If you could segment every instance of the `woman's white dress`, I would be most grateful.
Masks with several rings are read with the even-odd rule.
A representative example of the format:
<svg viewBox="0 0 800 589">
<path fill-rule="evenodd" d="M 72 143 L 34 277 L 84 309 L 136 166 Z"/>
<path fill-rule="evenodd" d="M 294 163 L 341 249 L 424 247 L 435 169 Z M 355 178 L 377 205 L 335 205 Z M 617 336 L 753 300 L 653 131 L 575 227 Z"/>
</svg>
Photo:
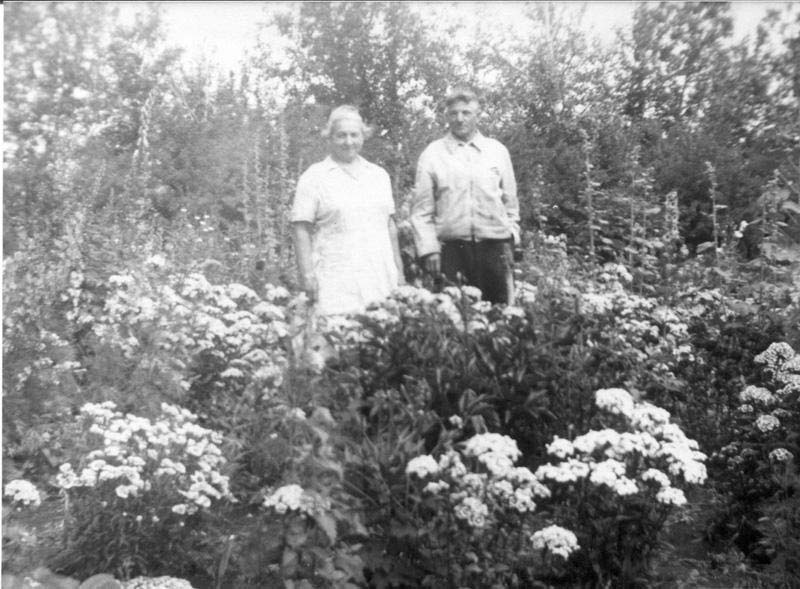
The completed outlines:
<svg viewBox="0 0 800 589">
<path fill-rule="evenodd" d="M 299 179 L 290 218 L 292 222 L 304 221 L 313 224 L 312 243 L 312 262 L 319 289 L 317 312 L 324 315 L 360 312 L 370 303 L 385 298 L 398 285 L 398 270 L 395 263 L 388 227 L 389 218 L 395 211 L 389 176 L 384 169 L 359 157 L 356 166 L 346 170 L 329 157 L 307 168 Z"/>
</svg>

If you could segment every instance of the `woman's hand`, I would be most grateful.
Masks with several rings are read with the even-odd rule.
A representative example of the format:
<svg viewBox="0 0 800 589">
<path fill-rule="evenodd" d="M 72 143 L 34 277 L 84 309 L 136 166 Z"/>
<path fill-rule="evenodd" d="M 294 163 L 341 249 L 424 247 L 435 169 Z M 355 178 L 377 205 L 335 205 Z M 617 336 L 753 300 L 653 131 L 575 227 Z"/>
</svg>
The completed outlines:
<svg viewBox="0 0 800 589">
<path fill-rule="evenodd" d="M 306 294 L 311 303 L 316 303 L 318 299 L 318 284 L 312 268 L 311 251 L 311 231 L 312 227 L 311 223 L 305 222 L 293 222 L 294 230 L 294 241 L 296 257 L 299 274 L 300 287 Z"/>
</svg>

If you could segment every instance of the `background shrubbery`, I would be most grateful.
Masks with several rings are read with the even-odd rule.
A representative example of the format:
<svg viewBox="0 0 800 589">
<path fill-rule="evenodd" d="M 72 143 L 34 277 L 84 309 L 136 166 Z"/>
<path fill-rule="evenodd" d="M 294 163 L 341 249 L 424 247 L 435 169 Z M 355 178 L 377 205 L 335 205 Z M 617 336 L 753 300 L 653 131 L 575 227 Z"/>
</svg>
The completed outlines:
<svg viewBox="0 0 800 589">
<path fill-rule="evenodd" d="M 523 7 L 530 39 L 483 26 L 459 36 L 469 25 L 402 3 L 305 3 L 275 18 L 262 32 L 285 38 L 286 60 L 257 46 L 232 76 L 186 66 L 164 45 L 158 9 L 145 8 L 133 24 L 119 25 L 113 5 L 11 3 L 5 11 L 3 481 L 28 480 L 5 488 L 4 567 L 14 571 L 40 562 L 80 578 L 104 571 L 123 577 L 175 573 L 203 587 L 486 586 L 652 586 L 672 574 L 664 569 L 664 533 L 679 527 L 718 556 L 684 563 L 711 579 L 729 565 L 764 586 L 797 584 L 797 354 L 800 349 L 798 53 L 798 11 L 769 14 L 751 41 L 736 41 L 726 4 L 643 4 L 614 49 L 594 48 L 568 11 L 550 3 Z M 294 268 L 286 214 L 298 173 L 324 153 L 318 132 L 331 105 L 356 102 L 377 131 L 364 154 L 392 174 L 408 278 L 419 279 L 405 217 L 416 156 L 439 133 L 437 102 L 451 79 L 492 80 L 483 127 L 509 147 L 520 182 L 525 257 L 518 267 L 517 304 L 490 309 L 468 288 L 435 294 L 410 286 L 362 316 L 320 323 L 294 291 Z M 673 425 L 709 456 L 704 489 L 686 485 L 664 455 L 618 444 L 643 432 L 623 411 L 609 414 L 596 396 L 603 389 L 625 389 L 634 408 L 651 404 L 670 412 L 670 427 L 651 435 L 677 437 Z M 583 477 L 548 482 L 550 497 L 536 497 L 530 474 L 565 461 L 566 443 L 577 442 Z M 516 474 L 492 471 L 467 441 L 500 434 Z M 33 543 L 18 528 L 28 517 L 57 521 Z M 416 477 L 408 465 L 427 455 L 440 469 L 437 480 Z M 119 413 L 93 428 L 86 413 L 109 401 Z M 459 455 L 472 478 L 438 466 Z M 456 487 L 467 496 L 431 493 L 435 481 Z M 680 512 L 678 488 L 689 503 L 711 508 Z M 537 508 L 516 517 L 530 491 Z M 85 484 L 66 484 L 68 462 Z M 603 430 L 605 437 L 589 449 L 586 434 Z M 665 479 L 675 490 L 657 497 Z"/>
</svg>

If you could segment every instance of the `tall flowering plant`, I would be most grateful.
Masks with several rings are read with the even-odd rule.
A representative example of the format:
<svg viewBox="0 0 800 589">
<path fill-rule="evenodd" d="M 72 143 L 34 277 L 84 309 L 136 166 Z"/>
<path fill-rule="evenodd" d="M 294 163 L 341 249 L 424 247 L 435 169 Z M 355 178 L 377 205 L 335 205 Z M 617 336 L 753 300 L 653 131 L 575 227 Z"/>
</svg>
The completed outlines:
<svg viewBox="0 0 800 589">
<path fill-rule="evenodd" d="M 121 578 L 130 578 L 133 574 L 153 572 L 168 565 L 172 572 L 189 566 L 190 555 L 183 552 L 191 543 L 191 538 L 201 533 L 204 516 L 213 506 L 236 501 L 229 489 L 228 477 L 224 472 L 226 460 L 220 447 L 223 438 L 217 433 L 197 425 L 195 416 L 188 411 L 168 404 L 162 404 L 160 415 L 154 419 L 120 413 L 112 402 L 83 405 L 80 416 L 81 430 L 78 446 L 85 454 L 61 465 L 55 481 L 64 498 L 66 547 L 65 568 L 87 573 L 114 571 Z"/>
<path fill-rule="evenodd" d="M 334 589 L 351 589 L 364 585 L 363 561 L 359 554 L 360 545 L 343 539 L 339 529 L 351 527 L 339 503 L 315 490 L 293 483 L 269 490 L 261 503 L 269 534 L 262 546 L 276 558 L 267 568 L 271 574 L 261 580 L 271 585 L 294 583 L 304 586 L 327 587 Z"/>
<path fill-rule="evenodd" d="M 750 538 L 750 542 L 742 547 L 749 556 L 772 563 L 772 568 L 786 574 L 785 578 L 775 579 L 778 585 L 782 583 L 791 586 L 800 582 L 800 558 L 796 557 L 800 548 L 797 538 L 800 527 L 797 515 L 800 504 L 800 476 L 797 471 L 797 458 L 800 453 L 800 411 L 797 404 L 800 399 L 800 355 L 786 342 L 775 342 L 754 358 L 762 370 L 763 379 L 759 383 L 746 386 L 739 393 L 739 406 L 732 423 L 730 442 L 712 456 L 714 467 L 720 471 L 717 485 L 729 498 L 721 525 L 729 527 L 728 532 L 742 538 Z"/>
<path fill-rule="evenodd" d="M 599 410 L 598 425 L 602 426 L 572 439 L 556 438 L 546 447 L 552 462 L 537 467 L 536 478 L 552 487 L 555 512 L 576 530 L 582 549 L 576 560 L 577 568 L 595 572 L 597 583 L 628 583 L 645 572 L 644 567 L 670 512 L 686 503 L 685 486 L 705 483 L 707 476 L 704 454 L 699 451 L 697 443 L 687 437 L 677 425 L 672 423 L 668 412 L 647 402 L 638 402 L 624 389 L 600 389 L 594 399 Z"/>
<path fill-rule="evenodd" d="M 363 563 L 359 556 L 360 540 L 353 531 L 363 527 L 359 520 L 360 513 L 352 507 L 356 502 L 344 488 L 340 449 L 342 440 L 336 434 L 336 421 L 327 407 L 318 406 L 308 415 L 300 407 L 277 403 L 262 414 L 261 434 L 249 438 L 254 447 L 247 472 L 250 476 L 237 478 L 238 489 L 250 496 L 248 518 L 234 530 L 236 537 L 230 563 L 232 577 L 252 587 L 299 586 L 354 588 L 363 585 Z"/>
<path fill-rule="evenodd" d="M 429 572 L 423 580 L 423 586 L 436 586 L 444 582 L 456 587 L 529 586 L 540 568 L 545 571 L 541 556 L 562 563 L 578 548 L 576 536 L 571 531 L 554 525 L 542 527 L 538 504 L 549 499 L 551 492 L 529 469 L 515 465 L 521 454 L 515 441 L 507 436 L 494 433 L 477 434 L 436 457 L 429 455 L 418 456 L 409 461 L 406 468 L 411 494 L 414 515 L 419 523 L 419 551 Z"/>
</svg>

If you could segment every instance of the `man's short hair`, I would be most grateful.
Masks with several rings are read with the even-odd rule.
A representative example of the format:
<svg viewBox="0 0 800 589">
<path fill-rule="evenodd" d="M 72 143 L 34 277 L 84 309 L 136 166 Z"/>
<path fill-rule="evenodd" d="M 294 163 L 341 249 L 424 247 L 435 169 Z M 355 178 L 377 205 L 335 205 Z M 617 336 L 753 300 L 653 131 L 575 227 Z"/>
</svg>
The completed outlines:
<svg viewBox="0 0 800 589">
<path fill-rule="evenodd" d="M 446 107 L 449 107 L 456 102 L 462 101 L 465 102 L 476 102 L 482 107 L 482 98 L 478 91 L 474 87 L 467 85 L 456 85 L 447 94 L 444 102 Z"/>
</svg>

